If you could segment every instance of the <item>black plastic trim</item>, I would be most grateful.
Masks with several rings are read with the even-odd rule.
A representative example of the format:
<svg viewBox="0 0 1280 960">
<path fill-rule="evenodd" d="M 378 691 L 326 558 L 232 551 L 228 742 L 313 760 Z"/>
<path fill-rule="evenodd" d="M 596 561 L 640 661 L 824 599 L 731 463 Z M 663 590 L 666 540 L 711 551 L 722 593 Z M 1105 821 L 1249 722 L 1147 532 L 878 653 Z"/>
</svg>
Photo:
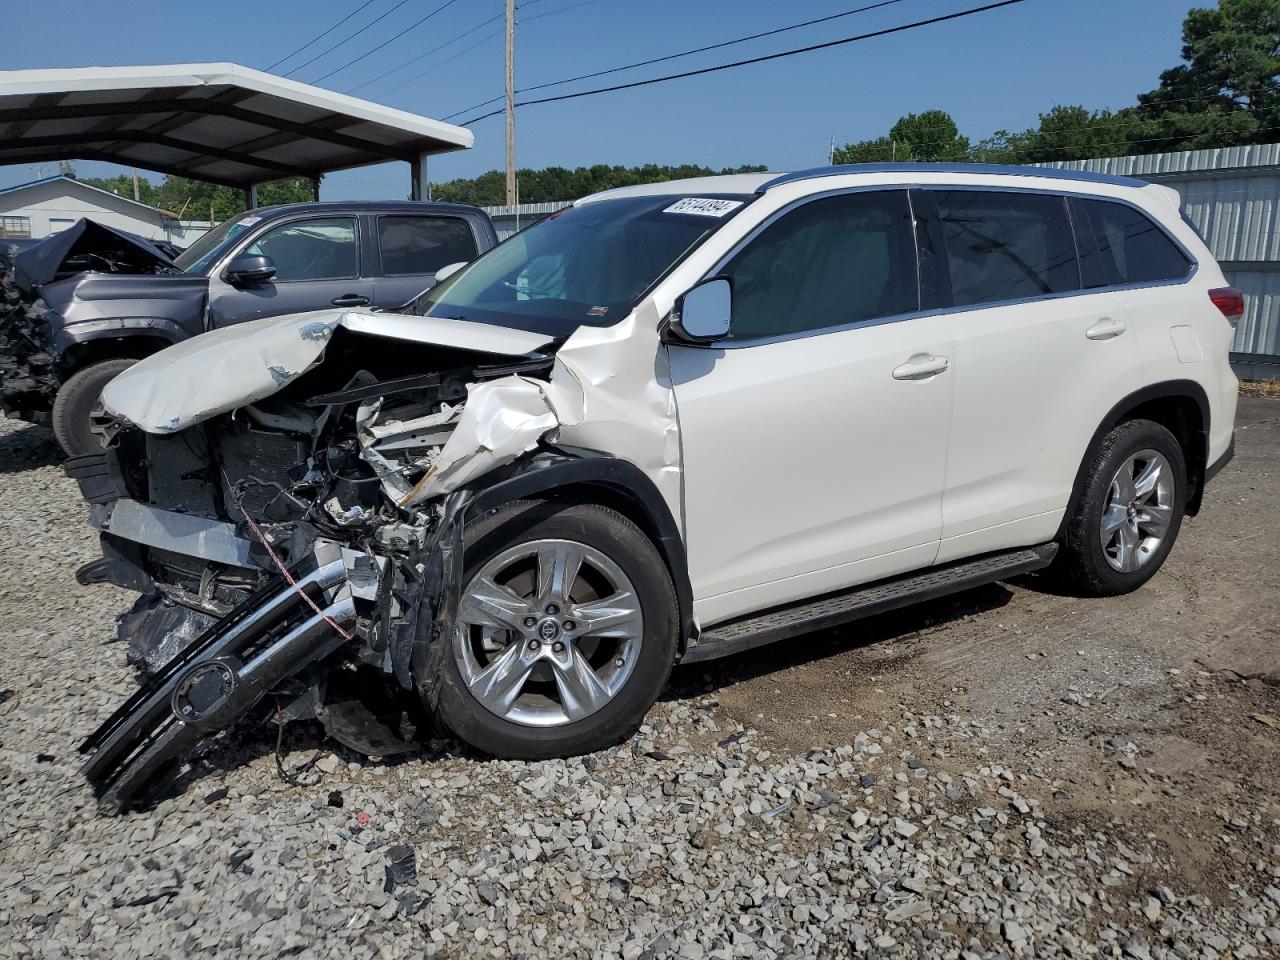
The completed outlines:
<svg viewBox="0 0 1280 960">
<path fill-rule="evenodd" d="M 693 597 L 683 539 L 674 518 L 653 481 L 634 463 L 597 451 L 577 448 L 559 448 L 534 457 L 521 466 L 516 473 L 499 480 L 477 492 L 465 509 L 472 516 L 495 509 L 505 503 L 551 493 L 557 489 L 577 484 L 592 484 L 604 486 L 632 501 L 648 518 L 658 535 L 655 543 L 670 572 L 677 596 L 680 618 L 680 650 L 684 649 L 693 626 Z"/>
<path fill-rule="evenodd" d="M 1057 544 L 1049 543 L 1033 547 L 1000 552 L 962 560 L 945 566 L 928 568 L 815 598 L 810 598 L 707 628 L 694 646 L 688 649 L 680 662 L 694 663 L 740 653 L 761 646 L 894 610 L 1047 567 L 1058 552 Z"/>
<path fill-rule="evenodd" d="M 1195 401 L 1200 410 L 1202 423 L 1201 437 L 1202 449 L 1192 463 L 1199 465 L 1200 471 L 1196 485 L 1187 503 L 1187 513 L 1194 516 L 1198 509 L 1206 478 L 1205 466 L 1208 456 L 1208 442 L 1211 426 L 1209 401 L 1204 389 L 1196 382 L 1188 380 L 1175 380 L 1149 385 L 1128 395 L 1112 407 L 1097 428 L 1083 452 L 1066 509 L 1055 539 L 1061 540 L 1080 500 L 1085 475 L 1089 465 L 1089 458 L 1104 436 L 1130 412 L 1145 403 L 1153 400 L 1174 397 L 1186 397 Z"/>
</svg>

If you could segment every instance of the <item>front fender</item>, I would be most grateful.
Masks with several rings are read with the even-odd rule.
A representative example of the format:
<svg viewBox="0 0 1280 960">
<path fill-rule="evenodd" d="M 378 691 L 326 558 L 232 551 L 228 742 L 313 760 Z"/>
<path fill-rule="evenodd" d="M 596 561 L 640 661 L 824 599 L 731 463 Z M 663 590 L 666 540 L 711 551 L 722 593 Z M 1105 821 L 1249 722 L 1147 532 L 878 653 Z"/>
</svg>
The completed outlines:
<svg viewBox="0 0 1280 960">
<path fill-rule="evenodd" d="M 154 317 L 123 317 L 119 318 L 105 318 L 58 325 L 53 331 L 52 342 L 53 353 L 61 355 L 74 346 L 105 339 L 118 339 L 134 336 L 143 336 L 154 339 L 162 339 L 171 345 L 191 335 L 173 320 Z"/>
<path fill-rule="evenodd" d="M 589 486 L 602 487 L 615 496 L 625 498 L 646 522 L 640 525 L 647 530 L 667 566 L 677 595 L 680 621 L 679 649 L 682 654 L 694 628 L 692 591 L 684 545 L 678 526 L 658 488 L 640 468 L 631 462 L 594 450 L 562 447 L 543 452 L 514 466 L 514 472 L 504 472 L 502 477 L 475 491 L 466 508 L 468 516 L 476 516 L 515 500 L 545 497 L 565 488 Z"/>
</svg>

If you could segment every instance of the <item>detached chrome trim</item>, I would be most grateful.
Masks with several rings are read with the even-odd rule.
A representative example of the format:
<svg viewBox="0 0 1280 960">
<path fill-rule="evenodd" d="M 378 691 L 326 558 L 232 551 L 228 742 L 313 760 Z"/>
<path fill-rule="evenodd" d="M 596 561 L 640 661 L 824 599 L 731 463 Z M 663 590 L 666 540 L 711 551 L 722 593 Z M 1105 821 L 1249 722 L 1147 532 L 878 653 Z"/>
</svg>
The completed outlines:
<svg viewBox="0 0 1280 960">
<path fill-rule="evenodd" d="M 158 508 L 129 499 L 120 499 L 108 506 L 99 526 L 102 531 L 133 542 L 218 563 L 252 569 L 257 567 L 250 560 L 251 543 L 237 536 L 233 524 Z"/>
</svg>

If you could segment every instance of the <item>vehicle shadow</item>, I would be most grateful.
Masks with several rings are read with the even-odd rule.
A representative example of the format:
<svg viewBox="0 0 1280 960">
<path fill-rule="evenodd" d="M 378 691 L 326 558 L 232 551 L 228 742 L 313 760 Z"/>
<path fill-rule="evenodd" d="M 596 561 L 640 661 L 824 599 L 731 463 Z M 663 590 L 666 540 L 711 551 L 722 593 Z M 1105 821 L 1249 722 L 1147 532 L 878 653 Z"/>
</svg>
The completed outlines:
<svg viewBox="0 0 1280 960">
<path fill-rule="evenodd" d="M 59 464 L 65 459 L 50 430 L 42 426 L 29 425 L 13 432 L 0 434 L 0 474 L 18 473 Z"/>
<path fill-rule="evenodd" d="M 696 698 L 747 680 L 833 657 L 851 650 L 870 647 L 1003 607 L 1012 599 L 1012 591 L 1000 584 L 990 585 L 773 644 L 721 659 L 676 667 L 659 700 L 668 701 Z M 260 793 L 262 779 L 245 780 L 242 769 L 250 763 L 277 753 L 276 727 L 265 708 L 251 714 L 197 751 L 177 776 L 156 783 L 135 809 L 148 810 L 160 802 L 189 792 L 215 803 L 224 787 L 248 787 Z M 343 764 L 390 766 L 455 759 L 484 762 L 490 759 L 440 729 L 431 732 L 414 750 L 374 760 L 348 748 L 327 735 L 321 723 L 310 720 L 286 724 L 281 741 L 285 776 L 301 781 L 291 785 L 318 798 L 343 789 L 346 779 L 319 773 L 313 763 L 325 754 L 333 754 Z M 272 790 L 285 781 L 277 771 L 272 774 Z M 613 749 L 627 749 L 631 738 Z"/>
<path fill-rule="evenodd" d="M 997 610 L 1012 600 L 1013 592 L 1001 584 L 995 583 L 821 631 L 796 637 L 723 658 L 675 667 L 660 700 L 667 701 L 694 698 L 745 681 L 790 668 L 816 662 L 856 649 L 865 648 L 951 623 L 968 616 Z"/>
</svg>

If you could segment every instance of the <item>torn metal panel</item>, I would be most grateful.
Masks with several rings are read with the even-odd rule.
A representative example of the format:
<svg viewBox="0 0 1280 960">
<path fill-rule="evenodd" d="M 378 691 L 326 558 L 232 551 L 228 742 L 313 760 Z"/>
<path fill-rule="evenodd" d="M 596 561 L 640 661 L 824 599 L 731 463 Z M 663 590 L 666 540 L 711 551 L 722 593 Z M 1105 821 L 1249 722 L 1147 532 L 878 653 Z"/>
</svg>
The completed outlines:
<svg viewBox="0 0 1280 960">
<path fill-rule="evenodd" d="M 401 506 L 408 507 L 456 489 L 499 466 L 512 461 L 535 447 L 543 436 L 561 425 L 564 417 L 572 417 L 573 401 L 557 386 L 525 377 L 511 376 L 470 387 L 466 405 L 455 428 L 424 479 L 399 501 Z"/>
<path fill-rule="evenodd" d="M 109 383 L 102 396 L 105 408 L 151 434 L 180 431 L 216 416 L 272 396 L 321 361 L 335 329 L 341 326 L 352 331 L 399 341 L 449 347 L 502 356 L 524 356 L 552 342 L 543 335 L 483 324 L 434 318 L 330 310 L 257 320 L 216 330 L 182 342 L 139 362 Z"/>
</svg>

